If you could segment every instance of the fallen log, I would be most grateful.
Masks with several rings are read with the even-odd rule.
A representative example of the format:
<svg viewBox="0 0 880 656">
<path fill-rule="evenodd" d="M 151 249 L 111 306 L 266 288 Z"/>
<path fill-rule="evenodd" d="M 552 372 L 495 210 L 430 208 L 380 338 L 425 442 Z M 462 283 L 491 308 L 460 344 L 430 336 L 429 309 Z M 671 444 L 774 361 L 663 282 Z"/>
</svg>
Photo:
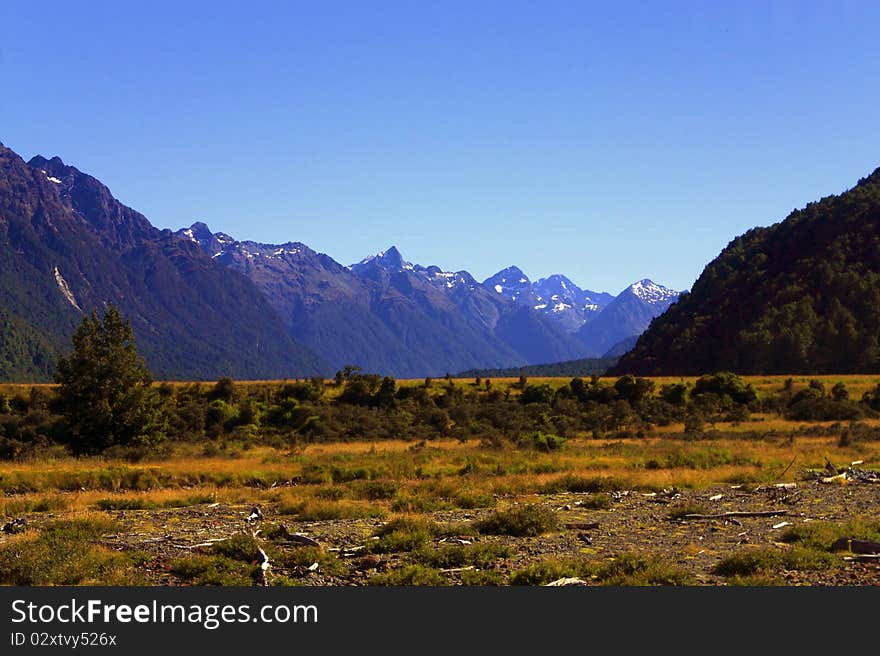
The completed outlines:
<svg viewBox="0 0 880 656">
<path fill-rule="evenodd" d="M 215 544 L 226 540 L 230 538 L 214 538 L 216 539 L 211 539 L 195 544 L 190 545 L 182 544 L 175 544 L 173 543 L 169 546 L 182 549 L 193 550 L 201 548 L 205 548 L 214 546 Z"/>
<path fill-rule="evenodd" d="M 598 522 L 569 522 L 564 524 L 565 529 L 589 530 L 598 529 L 600 525 Z"/>
<path fill-rule="evenodd" d="M 471 571 L 477 569 L 472 565 L 468 566 L 456 568 L 452 568 L 438 570 L 443 574 L 451 574 L 458 573 L 466 571 Z"/>
<path fill-rule="evenodd" d="M 316 547 L 320 547 L 319 543 L 313 539 L 303 535 L 297 534 L 290 534 L 285 538 L 289 542 L 300 544 L 306 546 Z"/>
<path fill-rule="evenodd" d="M 544 587 L 556 587 L 579 586 L 585 586 L 589 585 L 588 582 L 582 579 L 574 577 L 565 577 L 545 584 Z"/>
<path fill-rule="evenodd" d="M 731 511 L 720 513 L 704 514 L 692 513 L 683 516 L 683 519 L 701 520 L 712 519 L 721 519 L 743 517 L 764 517 L 788 515 L 788 510 L 770 510 L 766 511 Z"/>
<path fill-rule="evenodd" d="M 831 546 L 831 551 L 848 551 L 855 554 L 870 555 L 876 555 L 880 554 L 880 542 L 869 541 L 844 537 L 835 541 Z"/>
</svg>

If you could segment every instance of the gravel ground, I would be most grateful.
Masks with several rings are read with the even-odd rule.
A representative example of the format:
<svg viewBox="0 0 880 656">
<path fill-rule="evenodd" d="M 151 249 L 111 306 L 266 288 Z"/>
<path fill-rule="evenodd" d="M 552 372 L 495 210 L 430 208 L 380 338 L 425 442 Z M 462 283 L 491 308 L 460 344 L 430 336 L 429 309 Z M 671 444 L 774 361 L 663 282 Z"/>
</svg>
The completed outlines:
<svg viewBox="0 0 880 656">
<path fill-rule="evenodd" d="M 860 483 L 837 485 L 802 482 L 793 487 L 781 488 L 770 486 L 749 490 L 735 485 L 697 491 L 673 489 L 651 495 L 636 491 L 612 493 L 611 507 L 604 510 L 585 509 L 579 504 L 590 495 L 568 493 L 500 500 L 500 508 L 515 503 L 539 503 L 558 512 L 560 530 L 538 537 L 524 538 L 493 536 L 466 537 L 473 542 L 501 542 L 511 548 L 512 555 L 494 566 L 503 576 L 545 558 L 606 558 L 623 553 L 652 555 L 689 572 L 698 585 L 722 585 L 726 579 L 712 573 L 713 566 L 726 555 L 757 547 L 788 549 L 779 539 L 786 527 L 812 521 L 842 522 L 856 517 L 880 518 L 880 484 Z M 243 531 L 257 531 L 262 522 L 246 522 L 251 507 L 213 504 L 185 508 L 149 511 L 111 511 L 106 514 L 119 520 L 125 530 L 104 540 L 106 545 L 119 550 L 135 549 L 149 555 L 144 574 L 150 583 L 158 585 L 184 584 L 169 572 L 169 562 L 186 555 L 210 551 L 210 546 L 199 546 Z M 347 566 L 348 574 L 332 576 L 303 568 L 273 573 L 295 577 L 303 585 L 363 585 L 373 574 L 407 564 L 407 553 L 363 556 L 363 548 L 383 520 L 367 519 L 302 522 L 276 514 L 272 507 L 265 507 L 263 522 L 280 522 L 292 533 L 307 535 L 340 557 Z M 788 585 L 880 585 L 880 563 L 844 562 L 841 555 L 842 566 L 824 571 L 784 571 L 775 573 Z M 699 505 L 709 513 L 779 511 L 778 515 L 705 519 L 669 519 L 672 509 Z M 465 523 L 485 516 L 490 510 L 458 510 L 425 514 L 440 523 Z M 447 573 L 451 583 L 460 581 L 458 573 Z M 44 514 L 33 521 L 35 526 L 52 515 Z M 296 549 L 294 545 L 274 543 L 277 548 Z"/>
</svg>

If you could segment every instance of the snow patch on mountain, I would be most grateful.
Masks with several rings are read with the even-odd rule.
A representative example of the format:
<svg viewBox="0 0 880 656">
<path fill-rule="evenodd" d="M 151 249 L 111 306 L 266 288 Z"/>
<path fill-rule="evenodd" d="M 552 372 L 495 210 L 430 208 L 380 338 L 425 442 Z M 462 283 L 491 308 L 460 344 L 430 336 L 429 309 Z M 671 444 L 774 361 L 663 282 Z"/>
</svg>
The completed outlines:
<svg viewBox="0 0 880 656">
<path fill-rule="evenodd" d="M 76 301 L 76 300 L 66 281 L 61 274 L 58 267 L 54 266 L 54 276 L 57 284 L 60 290 L 68 302 L 78 311 L 82 312 L 82 310 Z"/>
</svg>

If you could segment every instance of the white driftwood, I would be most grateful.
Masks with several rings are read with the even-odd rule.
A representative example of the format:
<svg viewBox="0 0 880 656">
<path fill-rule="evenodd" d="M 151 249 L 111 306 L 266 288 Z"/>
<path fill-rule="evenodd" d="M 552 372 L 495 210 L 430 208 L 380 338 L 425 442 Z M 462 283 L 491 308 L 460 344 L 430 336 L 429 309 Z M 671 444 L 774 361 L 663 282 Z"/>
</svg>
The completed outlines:
<svg viewBox="0 0 880 656">
<path fill-rule="evenodd" d="M 444 574 L 450 574 L 459 573 L 464 571 L 468 571 L 475 570 L 475 566 L 471 565 L 472 566 L 468 566 L 457 568 L 451 568 L 438 570 Z"/>
<path fill-rule="evenodd" d="M 264 586 L 268 586 L 268 573 L 271 566 L 268 555 L 266 553 L 261 547 L 258 547 L 258 551 L 260 555 L 260 583 Z"/>
<path fill-rule="evenodd" d="M 586 586 L 589 584 L 582 579 L 577 578 L 573 577 L 565 577 L 551 582 L 544 585 L 544 587 L 555 587 L 578 586 Z"/>
<path fill-rule="evenodd" d="M 742 517 L 754 517 L 779 516 L 788 514 L 788 510 L 771 510 L 767 511 L 730 511 L 722 513 L 706 514 L 699 514 L 695 513 L 684 515 L 684 519 L 702 520 L 707 519 L 720 519 Z"/>
</svg>

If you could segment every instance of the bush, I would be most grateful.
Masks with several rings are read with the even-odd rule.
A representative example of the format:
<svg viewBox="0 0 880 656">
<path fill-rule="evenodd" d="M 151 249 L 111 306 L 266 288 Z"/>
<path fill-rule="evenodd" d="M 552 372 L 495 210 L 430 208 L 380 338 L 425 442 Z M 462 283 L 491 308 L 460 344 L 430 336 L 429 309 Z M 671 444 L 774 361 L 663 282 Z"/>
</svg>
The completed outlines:
<svg viewBox="0 0 880 656">
<path fill-rule="evenodd" d="M 543 384 L 539 385 L 525 385 L 521 394 L 520 399 L 521 403 L 526 404 L 541 403 L 550 404 L 553 399 L 554 391 L 552 387 L 548 384 Z"/>
<path fill-rule="evenodd" d="M 470 570 L 461 572 L 461 581 L 464 586 L 500 586 L 504 584 L 504 577 L 500 572 L 493 570 Z"/>
<path fill-rule="evenodd" d="M 403 517 L 394 520 L 382 526 L 374 535 L 380 539 L 367 544 L 369 552 L 376 553 L 408 552 L 418 549 L 424 545 L 436 535 L 439 529 L 433 522 L 422 519 Z"/>
<path fill-rule="evenodd" d="M 513 573 L 510 578 L 510 584 L 520 586 L 536 586 L 543 585 L 562 578 L 579 577 L 582 572 L 582 565 L 575 561 L 567 561 L 555 559 L 547 559 L 530 565 Z"/>
<path fill-rule="evenodd" d="M 660 392 L 660 396 L 663 400 L 672 405 L 678 407 L 684 407 L 687 403 L 690 392 L 690 388 L 688 384 L 682 381 L 682 382 L 666 384 L 661 387 Z"/>
<path fill-rule="evenodd" d="M 645 398 L 649 397 L 653 392 L 655 384 L 652 380 L 645 378 L 637 377 L 627 374 L 618 379 L 615 383 L 614 387 L 620 399 L 625 400 L 633 404 L 637 404 Z"/>
<path fill-rule="evenodd" d="M 551 494 L 564 492 L 581 493 L 594 493 L 619 491 L 633 488 L 632 482 L 623 479 L 612 477 L 587 477 L 570 474 L 566 474 L 560 477 L 544 483 L 540 488 L 540 493 Z"/>
<path fill-rule="evenodd" d="M 752 384 L 747 382 L 735 374 L 728 372 L 721 372 L 714 374 L 702 376 L 697 380 L 691 393 L 692 397 L 698 397 L 707 394 L 714 394 L 721 398 L 728 397 L 735 403 L 743 405 L 754 402 L 757 398 L 757 394 Z"/>
<path fill-rule="evenodd" d="M 843 538 L 847 538 L 880 542 L 880 521 L 874 520 L 854 519 L 849 521 L 840 523 L 821 521 L 800 524 L 788 528 L 781 536 L 781 541 L 789 543 L 796 543 L 808 548 L 830 551 L 834 543 Z"/>
<path fill-rule="evenodd" d="M 476 527 L 480 533 L 498 535 L 508 535 L 518 537 L 524 537 L 537 536 L 556 529 L 558 525 L 557 515 L 552 511 L 539 505 L 528 504 L 530 505 L 517 506 L 505 511 L 496 511 L 483 520 L 476 523 Z"/>
<path fill-rule="evenodd" d="M 11 585 L 130 585 L 139 583 L 131 565 L 138 554 L 123 555 L 100 545 L 99 540 L 104 535 L 119 529 L 115 523 L 101 519 L 57 520 L 47 525 L 34 538 L 25 535 L 0 545 L 0 583 Z"/>
<path fill-rule="evenodd" d="M 398 491 L 399 486 L 397 482 L 386 480 L 377 480 L 366 482 L 356 488 L 356 497 L 369 500 L 382 500 L 394 498 Z"/>
<path fill-rule="evenodd" d="M 549 453 L 562 447 L 566 440 L 566 438 L 553 434 L 545 433 L 540 431 L 536 431 L 521 438 L 518 442 L 519 445 Z"/>
<path fill-rule="evenodd" d="M 830 553 L 795 545 L 791 550 L 783 551 L 771 549 L 757 549 L 739 552 L 724 558 L 715 565 L 713 572 L 725 577 L 742 577 L 760 574 L 771 574 L 779 570 L 818 570 L 827 569 L 841 561 Z"/>
<path fill-rule="evenodd" d="M 441 586 L 449 584 L 441 573 L 434 569 L 419 565 L 409 565 L 402 568 L 393 570 L 387 573 L 377 574 L 368 579 L 368 584 L 374 586 Z"/>
<path fill-rule="evenodd" d="M 599 493 L 597 494 L 592 494 L 581 500 L 580 507 L 590 509 L 602 510 L 610 508 L 612 504 L 611 498 L 608 494 Z"/>
<path fill-rule="evenodd" d="M 318 562 L 320 572 L 327 575 L 342 575 L 348 570 L 343 563 L 334 555 L 319 547 L 304 546 L 295 548 L 280 555 L 276 560 L 285 568 L 307 568 Z"/>
<path fill-rule="evenodd" d="M 261 559 L 258 542 L 250 535 L 242 533 L 235 535 L 230 538 L 214 544 L 212 548 L 213 553 L 233 560 L 237 560 L 247 562 L 254 562 Z"/>
<path fill-rule="evenodd" d="M 472 566 L 482 569 L 492 566 L 498 559 L 510 557 L 512 550 L 508 547 L 503 545 L 488 543 L 480 543 L 468 545 L 447 545 L 436 549 L 424 548 L 414 552 L 412 556 L 414 560 L 422 564 L 442 569 Z"/>
<path fill-rule="evenodd" d="M 178 559 L 171 564 L 170 570 L 174 575 L 198 585 L 229 586 L 246 586 L 253 585 L 255 577 L 260 569 L 256 566 L 244 566 L 240 560 L 219 556 L 195 555 Z"/>
<path fill-rule="evenodd" d="M 690 576 L 682 570 L 659 559 L 633 554 L 621 554 L 610 561 L 592 567 L 592 576 L 600 581 L 603 585 L 614 586 L 644 586 L 667 585 L 673 586 L 686 585 L 691 582 Z"/>
</svg>

